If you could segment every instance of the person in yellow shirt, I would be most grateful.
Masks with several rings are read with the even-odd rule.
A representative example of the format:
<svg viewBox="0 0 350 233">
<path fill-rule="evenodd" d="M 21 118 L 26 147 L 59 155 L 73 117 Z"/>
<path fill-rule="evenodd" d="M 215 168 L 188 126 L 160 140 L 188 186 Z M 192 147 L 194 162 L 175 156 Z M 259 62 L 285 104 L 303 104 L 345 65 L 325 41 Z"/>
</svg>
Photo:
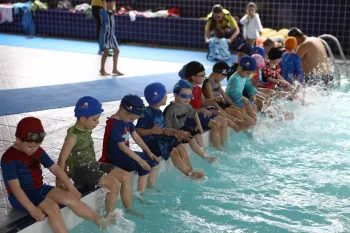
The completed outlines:
<svg viewBox="0 0 350 233">
<path fill-rule="evenodd" d="M 102 0 L 92 0 L 91 3 L 91 11 L 96 23 L 96 38 L 98 43 L 99 43 L 100 31 L 102 25 L 100 15 L 100 11 L 104 6 L 104 4 Z M 98 54 L 102 54 L 103 50 L 103 48 L 99 48 L 99 50 Z"/>
<path fill-rule="evenodd" d="M 207 16 L 208 20 L 205 27 L 205 41 L 207 44 L 211 36 L 211 32 L 215 30 L 216 29 L 220 30 L 224 30 L 226 35 L 225 36 L 225 37 L 230 40 L 227 41 L 231 44 L 235 38 L 239 35 L 240 31 L 240 30 L 236 21 L 233 17 L 228 10 L 224 9 L 221 5 L 218 4 L 213 6 L 212 12 Z"/>
</svg>

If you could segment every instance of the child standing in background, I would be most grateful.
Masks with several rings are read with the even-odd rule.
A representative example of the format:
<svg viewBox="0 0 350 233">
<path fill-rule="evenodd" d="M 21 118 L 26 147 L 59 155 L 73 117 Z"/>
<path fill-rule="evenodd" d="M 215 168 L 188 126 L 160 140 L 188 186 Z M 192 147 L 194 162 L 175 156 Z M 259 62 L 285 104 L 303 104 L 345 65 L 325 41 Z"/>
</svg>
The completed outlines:
<svg viewBox="0 0 350 233">
<path fill-rule="evenodd" d="M 110 49 L 113 49 L 114 54 L 113 57 L 113 66 L 112 75 L 123 75 L 117 68 L 118 59 L 119 53 L 118 43 L 115 34 L 115 26 L 114 11 L 113 9 L 115 4 L 114 0 L 106 0 L 104 3 L 104 8 L 100 10 L 100 14 L 102 25 L 102 29 L 100 35 L 100 48 L 103 48 L 103 54 L 101 60 L 101 64 L 100 75 L 110 75 L 105 70 L 105 65 Z"/>
<path fill-rule="evenodd" d="M 240 21 L 240 23 L 244 26 L 243 30 L 243 34 L 244 38 L 247 42 L 249 45 L 253 46 L 258 36 L 258 34 L 260 35 L 262 31 L 263 28 L 258 13 L 256 13 L 257 7 L 255 3 L 253 2 L 249 2 L 246 9 L 246 14 Z"/>
</svg>

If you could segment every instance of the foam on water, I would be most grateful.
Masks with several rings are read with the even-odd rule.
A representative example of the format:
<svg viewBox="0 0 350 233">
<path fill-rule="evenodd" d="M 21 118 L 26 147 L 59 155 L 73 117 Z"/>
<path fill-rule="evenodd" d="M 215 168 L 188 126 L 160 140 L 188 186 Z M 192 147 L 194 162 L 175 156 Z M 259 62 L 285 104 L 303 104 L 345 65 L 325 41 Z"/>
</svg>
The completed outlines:
<svg viewBox="0 0 350 233">
<path fill-rule="evenodd" d="M 287 122 L 279 122 L 269 119 L 261 119 L 258 125 L 252 130 L 251 134 L 241 133 L 231 136 L 223 153 L 210 149 L 211 155 L 220 157 L 220 162 L 211 165 L 192 155 L 193 164 L 206 172 L 208 179 L 198 182 L 188 180 L 176 170 L 168 166 L 157 182 L 157 187 L 160 191 L 151 190 L 144 195 L 146 199 L 154 201 L 153 205 L 141 205 L 136 199 L 133 206 L 145 215 L 145 221 L 126 215 L 114 226 L 110 227 L 109 232 L 128 232 L 147 233 L 165 232 L 169 233 L 182 232 L 322 232 L 350 232 L 350 152 L 350 132 L 348 127 L 350 120 L 350 94 L 338 91 L 332 93 L 318 92 L 309 88 L 306 97 L 307 106 L 290 102 L 279 102 L 280 105 L 294 113 L 295 120 Z M 99 232 L 98 228 L 86 221 L 69 232 Z"/>
</svg>

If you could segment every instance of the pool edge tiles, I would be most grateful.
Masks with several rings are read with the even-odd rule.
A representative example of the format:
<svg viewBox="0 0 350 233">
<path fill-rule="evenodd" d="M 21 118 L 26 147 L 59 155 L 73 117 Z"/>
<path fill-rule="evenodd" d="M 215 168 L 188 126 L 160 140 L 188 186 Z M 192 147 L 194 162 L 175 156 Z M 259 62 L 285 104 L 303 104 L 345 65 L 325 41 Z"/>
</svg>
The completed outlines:
<svg viewBox="0 0 350 233">
<path fill-rule="evenodd" d="M 22 229 L 19 227 L 14 226 L 13 229 L 5 233 L 15 232 L 26 233 L 52 233 L 51 229 L 48 222 L 47 216 L 44 221 L 40 222 L 36 222 Z M 61 210 L 62 215 L 67 226 L 69 230 L 75 227 L 83 222 L 84 220 L 76 215 L 71 211 L 69 207 L 62 207 Z M 96 189 L 84 196 L 81 200 L 93 209 L 96 210 L 100 205 L 97 199 L 99 195 L 102 191 L 102 189 Z M 203 135 L 205 145 L 209 145 L 209 139 L 210 131 L 206 131 Z M 229 127 L 228 134 L 230 136 L 236 133 L 231 129 Z M 186 149 L 188 150 L 190 149 L 188 144 L 186 144 Z M 16 229 L 18 231 L 12 231 Z"/>
</svg>

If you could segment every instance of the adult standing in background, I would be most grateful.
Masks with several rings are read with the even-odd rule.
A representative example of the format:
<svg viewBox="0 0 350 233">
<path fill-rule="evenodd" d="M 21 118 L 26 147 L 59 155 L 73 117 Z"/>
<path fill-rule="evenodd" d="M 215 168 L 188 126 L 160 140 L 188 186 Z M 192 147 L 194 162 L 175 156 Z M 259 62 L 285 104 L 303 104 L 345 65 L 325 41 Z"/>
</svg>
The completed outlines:
<svg viewBox="0 0 350 233">
<path fill-rule="evenodd" d="M 212 11 L 212 12 L 207 16 L 208 20 L 205 27 L 205 42 L 208 43 L 211 36 L 213 36 L 212 32 L 216 29 L 220 30 L 224 30 L 225 34 L 225 38 L 230 39 L 227 41 L 231 44 L 234 40 L 239 34 L 240 30 L 236 21 L 232 16 L 228 10 L 224 9 L 221 5 L 218 4 L 213 6 Z"/>
<path fill-rule="evenodd" d="M 100 15 L 100 11 L 104 6 L 104 4 L 102 0 L 92 0 L 91 3 L 91 8 L 92 14 L 95 20 L 96 24 L 96 39 L 99 44 L 100 31 L 102 25 Z M 100 45 L 99 48 L 98 54 L 100 54 L 101 55 L 103 51 L 103 48 L 100 48 Z"/>
</svg>

